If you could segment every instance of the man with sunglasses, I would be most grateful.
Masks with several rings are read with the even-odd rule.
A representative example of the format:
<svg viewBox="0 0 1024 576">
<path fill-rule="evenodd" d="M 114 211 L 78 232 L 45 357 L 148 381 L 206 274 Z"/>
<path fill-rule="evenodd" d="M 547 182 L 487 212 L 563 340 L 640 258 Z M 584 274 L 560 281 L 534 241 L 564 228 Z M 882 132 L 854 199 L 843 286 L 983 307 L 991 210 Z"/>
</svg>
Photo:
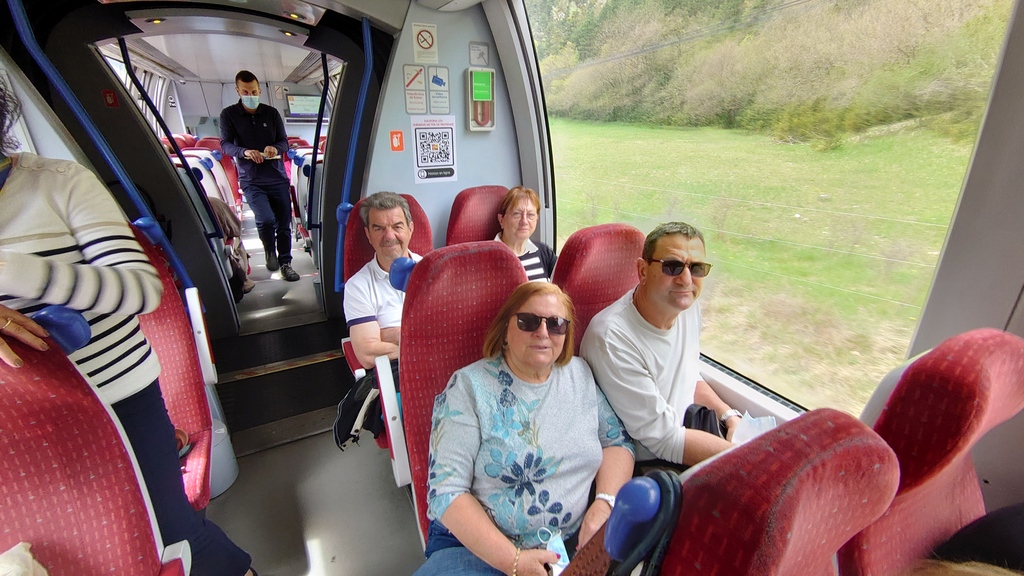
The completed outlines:
<svg viewBox="0 0 1024 576">
<path fill-rule="evenodd" d="M 731 447 L 731 442 L 715 434 L 683 427 L 684 417 L 691 405 L 697 404 L 713 410 L 730 433 L 739 422 L 739 412 L 730 408 L 703 380 L 699 372 L 699 341 L 701 314 L 696 302 L 711 266 L 706 261 L 704 238 L 700 231 L 684 222 L 670 222 L 658 226 L 646 237 L 642 257 L 637 262 L 639 285 L 593 318 L 582 341 L 581 356 L 590 363 L 596 380 L 629 433 L 637 442 L 637 462 L 660 460 L 673 464 L 692 465 Z"/>
</svg>

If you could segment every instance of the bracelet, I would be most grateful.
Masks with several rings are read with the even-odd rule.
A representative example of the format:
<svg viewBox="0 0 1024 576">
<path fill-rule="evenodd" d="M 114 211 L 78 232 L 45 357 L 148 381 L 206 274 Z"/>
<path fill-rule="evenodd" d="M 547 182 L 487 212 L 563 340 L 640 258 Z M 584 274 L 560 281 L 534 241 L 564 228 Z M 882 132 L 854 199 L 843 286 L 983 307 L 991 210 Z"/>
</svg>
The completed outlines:
<svg viewBox="0 0 1024 576">
<path fill-rule="evenodd" d="M 517 576 L 517 566 L 518 562 L 521 552 L 521 548 L 517 547 L 516 549 L 516 553 L 514 561 L 512 575 L 510 576 Z"/>
<path fill-rule="evenodd" d="M 615 506 L 615 500 L 616 500 L 615 496 L 610 494 L 604 493 L 597 493 L 595 496 L 595 500 L 600 500 L 604 501 L 609 504 L 609 505 L 613 510 Z"/>
<path fill-rule="evenodd" d="M 720 422 L 724 425 L 727 420 L 735 416 L 738 417 L 742 417 L 742 413 L 738 410 L 734 409 L 730 409 L 725 412 L 720 419 Z"/>
</svg>

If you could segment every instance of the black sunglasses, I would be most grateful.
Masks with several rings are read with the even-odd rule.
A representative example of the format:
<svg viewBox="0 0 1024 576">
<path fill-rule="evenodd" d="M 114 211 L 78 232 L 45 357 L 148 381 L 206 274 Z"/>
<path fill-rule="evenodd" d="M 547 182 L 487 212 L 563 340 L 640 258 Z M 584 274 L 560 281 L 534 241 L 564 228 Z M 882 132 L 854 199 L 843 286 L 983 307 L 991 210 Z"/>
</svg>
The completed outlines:
<svg viewBox="0 0 1024 576">
<path fill-rule="evenodd" d="M 677 276 L 681 274 L 685 268 L 689 268 L 692 277 L 697 278 L 702 278 L 707 276 L 713 264 L 702 262 L 684 262 L 677 260 L 649 259 L 645 259 L 648 263 L 657 262 L 661 263 L 663 273 L 668 276 Z"/>
<path fill-rule="evenodd" d="M 517 327 L 524 332 L 533 332 L 539 329 L 542 321 L 546 323 L 548 333 L 554 335 L 564 335 L 567 331 L 571 320 L 555 316 L 551 317 L 543 317 L 530 313 L 516 313 L 517 321 Z"/>
</svg>

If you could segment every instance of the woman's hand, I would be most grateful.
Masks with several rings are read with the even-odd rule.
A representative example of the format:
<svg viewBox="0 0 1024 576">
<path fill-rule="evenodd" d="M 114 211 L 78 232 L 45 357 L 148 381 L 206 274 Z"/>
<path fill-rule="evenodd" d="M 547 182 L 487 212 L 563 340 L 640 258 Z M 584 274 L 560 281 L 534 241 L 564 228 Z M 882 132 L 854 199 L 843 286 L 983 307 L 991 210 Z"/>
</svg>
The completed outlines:
<svg viewBox="0 0 1024 576">
<path fill-rule="evenodd" d="M 607 521 L 611 513 L 611 507 L 607 501 L 598 499 L 594 501 L 588 509 L 585 515 L 580 528 L 578 541 L 577 550 L 581 550 L 584 546 L 597 532 Z"/>
<path fill-rule="evenodd" d="M 522 550 L 515 566 L 515 572 L 517 576 L 548 576 L 546 564 L 555 564 L 558 560 L 558 554 L 544 549 L 533 549 L 529 550 Z M 506 573 L 510 575 L 513 573 L 511 570 Z"/>
<path fill-rule="evenodd" d="M 48 337 L 49 333 L 38 324 L 26 316 L 0 304 L 0 359 L 10 366 L 17 368 L 23 366 L 23 361 L 8 345 L 3 339 L 8 337 L 13 338 L 37 350 L 42 351 L 48 350 L 49 346 L 42 338 Z"/>
</svg>

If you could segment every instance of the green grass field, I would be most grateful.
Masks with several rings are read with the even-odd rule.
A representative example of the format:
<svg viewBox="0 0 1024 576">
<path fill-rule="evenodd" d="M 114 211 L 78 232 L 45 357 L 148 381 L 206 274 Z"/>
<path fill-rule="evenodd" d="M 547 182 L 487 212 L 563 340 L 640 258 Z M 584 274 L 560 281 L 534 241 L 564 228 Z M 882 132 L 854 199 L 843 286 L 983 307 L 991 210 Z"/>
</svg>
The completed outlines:
<svg viewBox="0 0 1024 576">
<path fill-rule="evenodd" d="M 838 150 L 819 152 L 806 145 L 780 144 L 765 136 L 711 128 L 683 129 L 551 120 L 556 177 L 558 245 L 583 225 L 624 221 L 648 233 L 659 221 L 684 220 L 705 231 L 709 260 L 716 265 L 701 298 L 704 313 L 703 352 L 807 407 L 833 406 L 857 415 L 881 376 L 903 360 L 931 279 L 969 160 L 971 144 L 955 143 L 913 125 L 847 141 Z"/>
</svg>

